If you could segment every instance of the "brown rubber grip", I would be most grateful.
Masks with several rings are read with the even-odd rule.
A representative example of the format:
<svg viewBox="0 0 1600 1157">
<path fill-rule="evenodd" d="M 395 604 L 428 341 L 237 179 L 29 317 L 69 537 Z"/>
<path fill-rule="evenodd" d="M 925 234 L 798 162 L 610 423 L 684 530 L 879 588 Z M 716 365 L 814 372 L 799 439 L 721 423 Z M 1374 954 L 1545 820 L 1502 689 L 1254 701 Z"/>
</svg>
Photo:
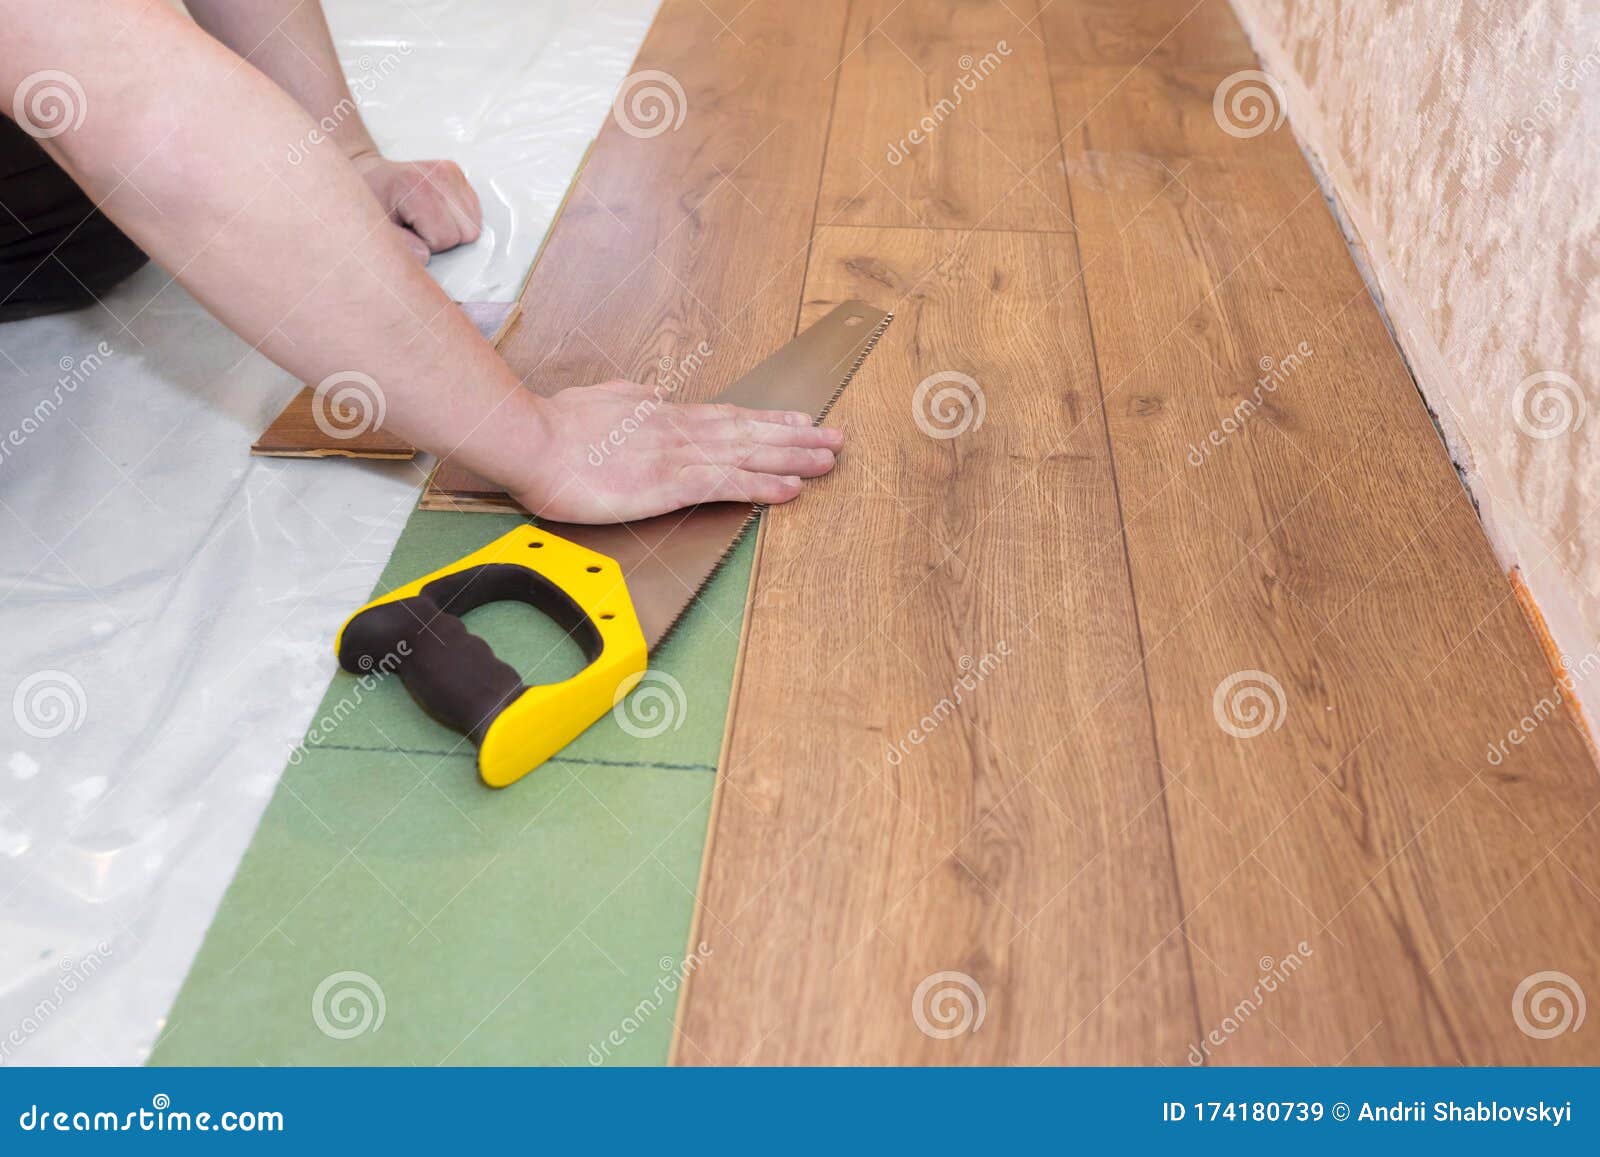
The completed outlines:
<svg viewBox="0 0 1600 1157">
<path fill-rule="evenodd" d="M 416 596 L 376 605 L 355 616 L 345 628 L 340 643 L 339 662 L 350 673 L 397 672 L 413 699 L 437 721 L 480 744 L 497 715 L 528 688 L 516 670 L 497 657 L 488 643 L 470 631 L 459 615 L 492 602 L 511 600 L 527 603 L 549 615 L 578 643 L 591 663 L 599 656 L 603 644 L 599 632 L 574 600 L 537 571 L 511 564 L 487 564 L 446 575 L 426 585 Z"/>
</svg>

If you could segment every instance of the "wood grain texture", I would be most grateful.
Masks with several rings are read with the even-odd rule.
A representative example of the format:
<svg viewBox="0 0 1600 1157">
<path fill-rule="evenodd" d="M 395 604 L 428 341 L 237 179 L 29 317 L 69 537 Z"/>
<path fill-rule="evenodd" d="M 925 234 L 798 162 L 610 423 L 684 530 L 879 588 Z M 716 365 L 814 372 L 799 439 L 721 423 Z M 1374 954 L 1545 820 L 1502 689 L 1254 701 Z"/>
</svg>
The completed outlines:
<svg viewBox="0 0 1600 1157">
<path fill-rule="evenodd" d="M 1139 64 L 1221 66 L 1232 68 L 1254 68 L 1258 61 L 1226 0 L 1054 0 L 1041 6 L 1038 22 L 1032 26 L 1043 31 L 1053 60 L 1062 64 L 1135 66 Z"/>
<path fill-rule="evenodd" d="M 845 60 L 841 66 L 819 211 L 821 223 L 1062 231 L 1071 229 L 1042 41 L 1020 16 L 1032 20 L 1037 5 L 1030 0 L 862 0 L 852 5 Z"/>
<path fill-rule="evenodd" d="M 1244 77 L 1228 82 L 1233 74 L 1223 69 L 1169 66 L 1095 67 L 1051 57 L 1051 71 L 1063 134 L 1068 141 L 1076 141 L 1080 155 L 1105 150 L 1125 161 L 1142 156 L 1179 172 L 1190 157 L 1203 157 L 1235 168 L 1256 163 L 1272 167 L 1284 182 L 1301 182 L 1310 178 L 1277 92 L 1266 82 Z M 1217 91 L 1223 85 L 1223 117 L 1218 116 Z"/>
<path fill-rule="evenodd" d="M 339 435 L 340 427 L 317 421 L 318 404 L 313 386 L 304 386 L 296 393 L 250 447 L 251 455 L 266 457 L 318 458 L 331 457 L 402 460 L 412 459 L 418 451 L 410 443 L 380 426 L 359 427 L 347 437 Z"/>
<path fill-rule="evenodd" d="M 693 976 L 680 1015 L 679 1062 L 1594 1063 L 1600 1038 L 1570 1031 L 1543 1040 L 1533 986 L 1600 986 L 1600 782 L 1530 631 L 1270 91 L 1263 132 L 1232 132 L 1216 115 L 1217 86 L 1256 63 L 1222 0 L 1055 0 L 1026 23 L 1044 35 L 1076 234 L 905 229 L 924 220 L 878 190 L 858 201 L 834 173 L 927 93 L 918 69 L 843 70 L 823 203 L 883 227 L 819 227 L 811 255 L 805 309 L 857 294 L 901 315 L 837 413 L 852 435 L 837 473 L 767 520 L 696 932 L 715 951 Z M 986 419 L 953 439 L 924 436 L 910 413 L 917 384 L 941 370 L 969 374 L 983 389 Z M 986 998 L 982 1026 L 946 1039 L 919 1029 L 912 1006 L 919 984 L 958 971 Z M 899 201 L 935 204 L 965 138 L 950 131 L 961 110 L 931 133 Z M 893 39 L 914 62 L 936 58 L 951 18 L 987 19 L 985 6 L 912 5 L 948 19 L 907 22 Z M 1004 638 L 1010 653 L 954 704 L 963 658 L 992 654 Z M 1040 101 L 1006 91 L 1014 117 L 1039 116 Z"/>
<path fill-rule="evenodd" d="M 1152 73 L 1145 69 L 1087 115 L 1066 138 L 1068 171 L 1115 461 L 1185 915 L 1208 1063 L 1594 1063 L 1600 1037 L 1574 1032 L 1540 1040 L 1522 1029 L 1512 1005 L 1521 982 L 1539 972 L 1561 972 L 1589 990 L 1600 977 L 1600 787 L 1580 733 L 1563 709 L 1543 712 L 1556 688 L 1413 385 L 1302 159 L 1272 132 L 1241 140 L 1197 110 L 1228 70 Z M 1094 104 L 1084 94 L 1111 72 L 1057 69 L 1062 113 Z M 1294 972 L 1263 996 L 1260 982 L 1290 961 Z"/>
<path fill-rule="evenodd" d="M 346 457 L 376 459 L 411 459 L 417 452 L 410 444 L 382 428 L 381 423 L 364 428 L 329 421 L 324 402 L 323 422 L 317 420 L 319 406 L 312 386 L 306 386 L 295 395 L 251 447 L 252 455 L 276 457 Z M 465 302 L 458 305 L 488 341 L 496 344 L 516 316 L 519 308 L 515 302 Z"/>
<path fill-rule="evenodd" d="M 556 223 L 522 297 L 523 315 L 501 344 L 501 352 L 530 388 L 542 393 L 617 378 L 668 386 L 675 400 L 698 400 L 718 393 L 794 335 L 847 6 L 846 0 L 790 5 L 721 0 L 665 0 L 624 84 L 619 114 L 607 120 Z M 429 489 L 482 501 L 501 493 L 445 460 Z M 657 132 L 652 110 L 676 126 Z M 673 83 L 645 75 L 663 72 Z"/>
<path fill-rule="evenodd" d="M 901 313 L 834 412 L 851 437 L 843 463 L 802 502 L 769 512 L 698 926 L 712 953 L 695 975 L 682 1018 L 678 1060 L 689 1063 L 825 1063 L 1178 1062 L 1197 1031 L 1109 464 L 1071 235 L 834 228 L 818 231 L 807 286 L 808 317 L 851 295 L 900 301 Z M 941 371 L 968 374 L 982 392 L 983 416 L 955 438 L 927 434 L 912 405 L 917 383 Z M 912 1012 L 919 984 L 941 972 L 964 973 L 981 989 L 986 1009 L 981 1031 L 938 1040 L 921 1029 L 952 1008 L 928 992 Z M 954 395 L 942 407 L 960 424 Z"/>
</svg>

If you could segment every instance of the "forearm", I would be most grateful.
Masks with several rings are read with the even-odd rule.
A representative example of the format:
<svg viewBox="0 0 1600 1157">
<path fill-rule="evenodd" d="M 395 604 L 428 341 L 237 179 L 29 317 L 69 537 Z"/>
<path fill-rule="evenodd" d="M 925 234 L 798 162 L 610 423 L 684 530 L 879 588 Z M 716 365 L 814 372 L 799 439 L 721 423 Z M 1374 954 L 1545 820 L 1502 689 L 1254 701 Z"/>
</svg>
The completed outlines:
<svg viewBox="0 0 1600 1157">
<path fill-rule="evenodd" d="M 186 0 L 187 7 L 198 24 L 238 55 L 246 59 L 289 94 L 308 112 L 321 131 L 349 157 L 377 151 L 359 114 L 335 50 L 319 0 Z"/>
<path fill-rule="evenodd" d="M 295 144 L 293 157 L 319 149 L 338 151 L 351 159 L 394 223 L 417 234 L 405 239 L 416 258 L 425 262 L 430 254 L 476 240 L 481 230 L 481 206 L 460 167 L 449 161 L 401 162 L 384 159 L 368 132 L 342 71 L 319 0 L 187 0 L 188 9 L 200 24 L 229 49 L 251 62 L 311 115 L 316 127 Z M 384 56 L 373 76 L 388 77 L 401 59 L 409 55 L 409 46 L 403 45 Z"/>
<path fill-rule="evenodd" d="M 271 83 L 177 13 L 133 0 L 101 0 L 127 22 L 114 42 L 95 21 L 53 19 L 49 0 L 0 0 L 0 15 L 14 31 L 0 57 L 0 88 L 11 92 L 37 71 L 60 68 L 79 80 L 87 102 L 82 124 L 41 142 L 124 230 L 226 324 L 300 379 L 314 383 L 343 370 L 369 375 L 383 392 L 388 428 L 428 450 L 453 454 L 465 466 L 516 489 L 541 434 L 539 404 L 407 252 L 371 193 L 343 156 L 331 150 L 313 149 L 291 164 L 287 152 L 311 127 L 306 113 Z"/>
<path fill-rule="evenodd" d="M 385 176 L 391 212 L 433 234 L 435 248 L 476 237 L 475 200 L 462 209 L 445 196 L 435 177 L 444 176 L 465 199 L 472 195 L 459 170 L 442 162 L 397 167 L 383 160 L 365 181 L 338 148 L 303 148 L 314 126 L 305 110 L 257 70 L 167 5 L 149 0 L 98 0 L 92 15 L 62 20 L 56 0 L 0 0 L 0 91 L 16 93 L 12 107 L 47 119 L 25 124 L 119 226 L 225 323 L 303 381 L 322 382 L 357 373 L 373 380 L 386 409 L 386 428 L 507 488 L 529 510 L 558 521 L 605 522 L 650 517 L 702 502 L 784 503 L 799 494 L 803 480 L 830 471 L 842 434 L 812 425 L 811 415 L 667 402 L 656 388 L 619 381 L 572 387 L 540 399 L 527 389 L 415 262 L 369 184 L 373 172 Z M 594 454 L 602 442 L 618 453 Z"/>
</svg>

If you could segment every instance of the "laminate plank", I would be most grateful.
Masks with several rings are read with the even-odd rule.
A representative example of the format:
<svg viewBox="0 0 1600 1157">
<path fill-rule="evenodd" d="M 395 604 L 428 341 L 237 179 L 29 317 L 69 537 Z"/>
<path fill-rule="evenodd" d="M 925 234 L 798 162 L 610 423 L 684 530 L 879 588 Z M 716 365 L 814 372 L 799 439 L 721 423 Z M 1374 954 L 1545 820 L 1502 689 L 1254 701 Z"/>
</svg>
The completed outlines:
<svg viewBox="0 0 1600 1157">
<path fill-rule="evenodd" d="M 1038 25 L 1050 46 L 1052 59 L 1061 63 L 1097 66 L 1142 64 L 1256 67 L 1256 57 L 1226 0 L 1054 0 L 1041 6 Z"/>
<path fill-rule="evenodd" d="M 1310 177 L 1290 125 L 1281 92 L 1268 80 L 1212 67 L 1137 65 L 1130 67 L 1091 66 L 1051 56 L 1050 70 L 1064 137 L 1077 140 L 1080 152 L 1093 153 L 1102 149 L 1123 159 L 1150 157 L 1178 173 L 1190 158 L 1204 157 L 1236 167 L 1257 163 L 1271 167 L 1284 182 Z"/>
<path fill-rule="evenodd" d="M 1600 1039 L 1584 1032 L 1539 1036 L 1524 981 L 1553 971 L 1586 988 L 1600 975 L 1600 785 L 1580 731 L 1563 707 L 1544 713 L 1556 686 L 1426 412 L 1303 159 L 1277 141 L 1222 134 L 1197 108 L 1227 69 L 1146 72 L 1101 101 L 1085 94 L 1109 72 L 1071 68 L 1082 46 L 1059 42 L 1047 18 L 1087 295 L 1122 507 L 1144 657 L 1205 1039 L 1194 1058 L 1211 1063 L 1595 1063 Z M 1154 93 L 1182 94 L 1175 116 L 1155 117 Z"/>
<path fill-rule="evenodd" d="M 805 293 L 808 319 L 851 296 L 897 304 L 898 318 L 833 412 L 850 434 L 842 463 L 801 502 L 770 511 L 751 605 L 736 713 L 730 726 L 695 935 L 711 948 L 685 994 L 677 1059 L 686 1063 L 897 1063 L 1179 1062 L 1197 1027 L 1120 531 L 1072 235 L 829 227 L 817 231 Z M 936 374 L 964 374 L 932 386 L 959 391 L 918 410 L 918 385 Z"/>
<path fill-rule="evenodd" d="M 819 206 L 819 222 L 829 224 L 1055 230 L 1071 230 L 1042 42 L 1032 24 L 1038 5 L 1032 0 L 862 0 L 852 6 Z"/>
<path fill-rule="evenodd" d="M 347 426 L 329 418 L 326 404 L 318 402 L 314 386 L 302 386 L 249 448 L 252 455 L 266 457 L 312 458 L 339 457 L 384 460 L 410 460 L 418 452 L 410 443 L 378 425 L 372 425 L 355 410 L 351 410 Z"/>
<path fill-rule="evenodd" d="M 664 0 L 623 87 L 615 115 L 605 123 L 556 222 L 522 297 L 522 316 L 500 345 L 502 356 L 539 393 L 616 378 L 659 384 L 673 400 L 699 400 L 718 393 L 794 334 L 847 7 L 847 0 L 748 5 L 739 0 Z M 445 459 L 428 493 L 491 503 L 501 492 Z"/>
</svg>

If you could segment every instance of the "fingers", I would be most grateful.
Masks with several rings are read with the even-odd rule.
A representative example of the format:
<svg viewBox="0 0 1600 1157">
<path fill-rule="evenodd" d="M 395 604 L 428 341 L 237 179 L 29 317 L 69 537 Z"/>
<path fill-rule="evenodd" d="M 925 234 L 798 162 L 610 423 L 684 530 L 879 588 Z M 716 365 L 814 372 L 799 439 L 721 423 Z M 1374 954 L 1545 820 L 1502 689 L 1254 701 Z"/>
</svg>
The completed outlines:
<svg viewBox="0 0 1600 1157">
<path fill-rule="evenodd" d="M 674 407 L 672 422 L 689 441 L 697 443 L 738 442 L 836 450 L 843 444 L 843 432 L 835 428 L 814 426 L 809 415 L 748 410 L 720 405 L 690 405 Z"/>
<path fill-rule="evenodd" d="M 761 473 L 780 475 L 795 475 L 805 478 L 819 477 L 832 470 L 836 462 L 832 449 L 733 442 L 704 444 L 690 447 L 688 454 L 701 456 L 699 460 L 710 464 L 728 466 Z"/>
<path fill-rule="evenodd" d="M 426 243 L 431 252 L 439 252 L 455 247 L 468 239 L 462 218 L 437 190 L 426 184 L 419 184 L 396 208 L 396 215 Z"/>
<path fill-rule="evenodd" d="M 463 171 L 454 162 L 436 162 L 437 170 L 432 177 L 461 215 L 468 234 L 467 241 L 475 240 L 481 231 L 482 211 L 478 195 Z"/>
<path fill-rule="evenodd" d="M 402 242 L 413 256 L 423 265 L 427 264 L 431 255 L 431 250 L 425 241 L 409 228 L 401 225 L 394 226 Z"/>
<path fill-rule="evenodd" d="M 411 167 L 415 182 L 394 207 L 394 212 L 401 222 L 415 231 L 433 252 L 439 252 L 477 239 L 481 232 L 481 206 L 460 168 L 449 162 L 422 162 Z"/>
<path fill-rule="evenodd" d="M 831 435 L 832 446 L 796 444 L 747 438 L 689 443 L 683 450 L 692 459 L 679 470 L 684 502 L 741 501 L 772 505 L 788 502 L 799 495 L 805 479 L 817 478 L 833 470 L 836 460 L 834 451 L 841 437 L 836 430 L 755 422 L 748 425 L 778 431 L 780 437 L 809 439 L 822 434 Z M 717 418 L 713 423 L 745 425 L 746 419 Z"/>
<path fill-rule="evenodd" d="M 743 442 L 752 445 L 769 445 L 836 450 L 843 445 L 843 431 L 830 427 L 784 425 L 745 418 L 719 420 L 708 424 L 697 432 L 699 441 L 706 442 L 720 441 Z"/>
<path fill-rule="evenodd" d="M 815 420 L 811 414 L 795 411 L 775 411 L 752 409 L 721 403 L 704 403 L 700 404 L 682 404 L 676 407 L 685 417 L 697 421 L 712 422 L 717 421 L 755 423 L 793 427 L 797 428 L 814 426 Z"/>
<path fill-rule="evenodd" d="M 770 505 L 782 504 L 798 496 L 803 486 L 802 478 L 794 475 L 775 475 L 737 468 L 733 469 L 712 465 L 686 466 L 680 473 L 684 505 L 712 501 L 739 501 Z"/>
</svg>

